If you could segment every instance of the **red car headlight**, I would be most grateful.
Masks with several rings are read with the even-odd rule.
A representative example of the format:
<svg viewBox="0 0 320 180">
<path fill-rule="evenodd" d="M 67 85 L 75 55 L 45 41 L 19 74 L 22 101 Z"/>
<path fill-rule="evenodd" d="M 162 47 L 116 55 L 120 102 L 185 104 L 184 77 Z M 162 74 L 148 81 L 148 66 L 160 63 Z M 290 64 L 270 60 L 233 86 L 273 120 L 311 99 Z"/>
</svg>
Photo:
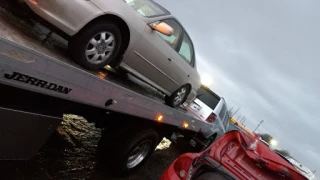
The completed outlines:
<svg viewBox="0 0 320 180">
<path fill-rule="evenodd" d="M 185 180 L 187 178 L 188 172 L 192 164 L 192 159 L 186 156 L 183 156 L 176 160 L 176 161 L 174 165 L 174 169 L 176 173 L 180 178 L 181 180 Z"/>
</svg>

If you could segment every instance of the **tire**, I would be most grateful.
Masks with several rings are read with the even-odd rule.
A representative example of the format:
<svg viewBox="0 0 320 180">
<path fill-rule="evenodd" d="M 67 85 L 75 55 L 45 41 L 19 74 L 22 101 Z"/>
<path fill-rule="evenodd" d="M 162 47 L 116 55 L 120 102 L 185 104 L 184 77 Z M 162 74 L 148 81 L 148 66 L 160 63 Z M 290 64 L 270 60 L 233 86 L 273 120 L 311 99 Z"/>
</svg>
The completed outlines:
<svg viewBox="0 0 320 180">
<path fill-rule="evenodd" d="M 153 152 L 156 147 L 159 143 L 159 136 L 157 132 L 151 129 L 147 129 L 139 132 L 139 131 L 135 133 L 129 133 L 121 138 L 120 139 L 113 152 L 110 156 L 112 161 L 110 165 L 114 171 L 113 172 L 117 175 L 124 176 L 128 175 L 132 173 L 142 166 L 147 160 Z M 146 151 L 148 151 L 143 155 L 144 157 L 140 162 L 136 160 L 137 164 L 131 162 L 133 162 L 133 161 L 129 159 L 134 154 L 133 152 L 137 150 L 137 147 L 141 146 L 145 143 L 147 143 L 149 147 Z M 140 150 L 145 148 L 141 148 L 138 150 Z"/>
<path fill-rule="evenodd" d="M 184 85 L 182 86 L 177 90 L 173 93 L 172 92 L 171 96 L 166 96 L 165 99 L 166 104 L 170 106 L 171 107 L 176 108 L 178 107 L 185 102 L 189 94 L 191 89 L 189 85 Z M 182 99 L 178 102 L 180 103 L 175 103 L 175 99 L 181 92 L 182 89 L 185 89 L 185 92 L 183 97 L 179 97 Z"/>
<path fill-rule="evenodd" d="M 119 57 L 122 43 L 122 39 L 120 29 L 114 24 L 110 22 L 99 21 L 87 26 L 74 36 L 70 38 L 69 43 L 69 51 L 71 55 L 75 62 L 76 62 L 81 66 L 87 69 L 94 70 L 101 69 L 111 62 Z M 106 58 L 102 59 L 103 55 Z M 85 54 L 87 50 L 88 54 Z"/>
<path fill-rule="evenodd" d="M 116 75 L 122 78 L 123 79 L 127 79 L 128 77 L 128 73 L 124 70 L 120 68 L 116 69 Z"/>
<path fill-rule="evenodd" d="M 229 180 L 229 178 L 228 178 L 222 174 L 215 172 L 209 172 L 205 173 L 194 179 L 197 180 Z"/>
</svg>

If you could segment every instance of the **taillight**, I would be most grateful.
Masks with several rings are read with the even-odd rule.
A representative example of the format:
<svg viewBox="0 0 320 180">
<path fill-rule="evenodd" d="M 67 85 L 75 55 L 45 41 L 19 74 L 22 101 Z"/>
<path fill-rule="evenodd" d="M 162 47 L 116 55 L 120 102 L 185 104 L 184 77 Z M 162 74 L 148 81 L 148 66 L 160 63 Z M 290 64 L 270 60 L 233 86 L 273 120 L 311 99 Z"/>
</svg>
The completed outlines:
<svg viewBox="0 0 320 180">
<path fill-rule="evenodd" d="M 179 158 L 178 158 L 174 165 L 174 169 L 176 173 L 180 178 L 181 180 L 185 180 L 187 178 L 188 172 L 190 168 L 192 163 L 192 159 L 188 157 L 184 156 L 183 156 Z"/>
<path fill-rule="evenodd" d="M 213 113 L 209 114 L 211 115 L 205 120 L 210 123 L 216 122 L 215 121 L 217 116 Z"/>
</svg>

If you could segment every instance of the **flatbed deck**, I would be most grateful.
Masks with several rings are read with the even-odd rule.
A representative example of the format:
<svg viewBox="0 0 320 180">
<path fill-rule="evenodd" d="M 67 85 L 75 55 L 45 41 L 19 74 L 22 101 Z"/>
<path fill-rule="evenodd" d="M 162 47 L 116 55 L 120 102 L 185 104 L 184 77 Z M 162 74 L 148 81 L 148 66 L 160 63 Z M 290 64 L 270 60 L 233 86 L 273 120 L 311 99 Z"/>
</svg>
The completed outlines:
<svg viewBox="0 0 320 180">
<path fill-rule="evenodd" d="M 48 38 L 46 34 L 51 31 L 25 16 L 13 13 L 0 6 L 0 84 L 7 85 L 64 99 L 71 101 L 89 105 L 150 120 L 155 120 L 160 115 L 164 116 L 161 122 L 182 128 L 185 123 L 189 123 L 187 129 L 193 131 L 197 132 L 201 130 L 203 134 L 212 133 L 205 122 L 200 121 L 191 113 L 166 106 L 163 101 L 163 95 L 153 88 L 129 75 L 127 78 L 122 78 L 107 70 L 91 71 L 82 68 L 71 60 L 67 51 L 67 41 L 55 34 Z M 109 106 L 105 105 L 108 100 L 113 100 L 114 104 Z M 56 88 L 51 87 L 56 85 Z"/>
<path fill-rule="evenodd" d="M 163 95 L 156 90 L 152 87 L 144 83 L 130 75 L 122 77 L 116 76 L 114 70 L 106 68 L 105 70 L 97 71 L 89 71 L 81 67 L 70 59 L 69 55 L 67 51 L 67 41 L 54 33 L 49 37 L 47 39 L 47 35 L 50 31 L 49 29 L 36 22 L 32 21 L 27 22 L 30 19 L 23 19 L 17 17 L 3 9 L 0 12 L 0 35 L 6 39 L 11 40 L 9 41 L 17 42 L 23 46 L 41 53 L 42 54 L 47 56 L 58 60 L 76 67 L 94 75 L 98 75 L 102 76 L 105 75 L 104 79 L 120 85 L 129 89 L 135 92 L 149 97 L 159 101 L 159 102 L 163 102 Z"/>
</svg>

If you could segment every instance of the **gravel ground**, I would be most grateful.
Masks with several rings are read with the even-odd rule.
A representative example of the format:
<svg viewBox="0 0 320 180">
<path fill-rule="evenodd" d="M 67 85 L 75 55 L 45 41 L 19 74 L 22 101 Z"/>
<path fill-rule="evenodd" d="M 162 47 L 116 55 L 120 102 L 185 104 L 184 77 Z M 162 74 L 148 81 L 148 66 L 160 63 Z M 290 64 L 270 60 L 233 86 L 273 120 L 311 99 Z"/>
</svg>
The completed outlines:
<svg viewBox="0 0 320 180">
<path fill-rule="evenodd" d="M 47 143 L 31 160 L 25 161 L 0 161 L 0 179 L 10 179 L 19 180 L 28 179 L 51 180 L 55 179 L 64 180 L 82 179 L 99 180 L 105 179 L 118 180 L 126 179 L 135 180 L 155 180 L 159 178 L 164 170 L 180 155 L 188 150 L 188 147 L 184 145 L 173 145 L 168 139 L 163 139 L 156 149 L 154 153 L 146 164 L 134 174 L 125 178 L 118 178 L 112 177 L 105 166 L 98 163 L 98 157 L 96 151 L 98 142 L 101 135 L 102 129 L 96 128 L 94 124 L 88 122 L 81 117 L 73 115 L 65 115 L 62 123 L 57 129 L 56 133 L 51 136 Z"/>
</svg>

